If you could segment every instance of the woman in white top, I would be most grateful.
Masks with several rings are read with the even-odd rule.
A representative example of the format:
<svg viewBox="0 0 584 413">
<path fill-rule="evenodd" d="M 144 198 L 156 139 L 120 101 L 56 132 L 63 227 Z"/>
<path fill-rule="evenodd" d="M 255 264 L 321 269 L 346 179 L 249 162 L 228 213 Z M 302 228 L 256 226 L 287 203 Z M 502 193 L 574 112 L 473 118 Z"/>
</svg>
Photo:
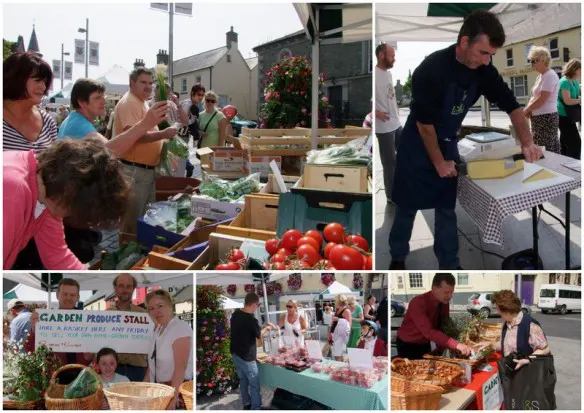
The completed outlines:
<svg viewBox="0 0 584 413">
<path fill-rule="evenodd" d="M 169 405 L 167 409 L 174 409 L 178 400 L 180 384 L 193 378 L 194 368 L 192 348 L 193 336 L 193 330 L 189 325 L 174 315 L 172 298 L 168 292 L 163 290 L 156 290 L 149 293 L 146 298 L 147 309 L 156 326 L 148 358 L 148 373 L 149 381 L 168 385 L 175 388 L 175 397 Z"/>
<path fill-rule="evenodd" d="M 331 350 L 333 358 L 338 361 L 342 361 L 343 354 L 346 350 L 349 339 L 352 319 L 351 312 L 348 306 L 348 299 L 343 293 L 336 296 L 335 305 L 337 309 L 334 316 L 332 319 L 333 322 L 330 329 L 329 336 L 329 342 L 332 342 L 332 346 Z"/>
<path fill-rule="evenodd" d="M 298 311 L 298 304 L 296 300 L 289 300 L 286 305 L 287 313 L 281 316 L 278 322 L 278 326 L 283 329 L 282 337 L 292 337 L 296 339 L 297 347 L 304 347 L 304 335 L 307 330 L 307 324 L 306 320 Z"/>
<path fill-rule="evenodd" d="M 545 146 L 546 150 L 556 153 L 561 153 L 561 148 L 558 135 L 559 121 L 559 116 L 557 107 L 557 103 L 559 87 L 559 78 L 555 71 L 550 69 L 551 57 L 551 53 L 544 47 L 536 46 L 531 48 L 528 54 L 528 59 L 533 69 L 539 74 L 532 89 L 532 95 L 530 101 L 524 109 L 524 113 L 526 117 L 531 118 L 531 125 L 534 142 L 540 146 Z"/>
</svg>

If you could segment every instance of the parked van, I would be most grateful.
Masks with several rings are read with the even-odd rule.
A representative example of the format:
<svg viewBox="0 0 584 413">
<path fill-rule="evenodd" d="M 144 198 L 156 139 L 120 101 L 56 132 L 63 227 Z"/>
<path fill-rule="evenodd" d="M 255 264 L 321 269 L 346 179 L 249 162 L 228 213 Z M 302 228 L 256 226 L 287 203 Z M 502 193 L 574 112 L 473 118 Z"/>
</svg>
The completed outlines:
<svg viewBox="0 0 584 413">
<path fill-rule="evenodd" d="M 545 314 L 549 311 L 558 311 L 561 315 L 574 311 L 581 311 L 581 287 L 572 285 L 562 284 L 543 284 L 540 289 L 537 307 Z"/>
</svg>

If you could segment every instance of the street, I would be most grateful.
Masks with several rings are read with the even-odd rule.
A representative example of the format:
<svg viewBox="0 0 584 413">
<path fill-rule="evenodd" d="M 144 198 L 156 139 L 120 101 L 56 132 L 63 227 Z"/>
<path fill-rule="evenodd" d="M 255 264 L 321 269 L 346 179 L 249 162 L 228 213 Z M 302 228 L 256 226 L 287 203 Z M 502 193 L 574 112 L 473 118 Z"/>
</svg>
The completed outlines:
<svg viewBox="0 0 584 413">
<path fill-rule="evenodd" d="M 531 314 L 541 325 L 543 330 L 546 335 L 551 351 L 554 356 L 554 361 L 557 377 L 555 392 L 558 410 L 581 410 L 581 313 L 569 313 L 563 316 L 559 314 L 544 314 L 536 311 Z M 392 335 L 392 342 L 395 341 L 396 333 L 394 329 L 400 327 L 404 317 L 395 317 L 391 319 Z M 488 319 L 488 323 L 500 323 L 501 319 L 497 315 Z M 396 355 L 395 347 L 392 347 L 392 356 Z M 461 313 L 457 311 L 452 313 Z"/>
</svg>

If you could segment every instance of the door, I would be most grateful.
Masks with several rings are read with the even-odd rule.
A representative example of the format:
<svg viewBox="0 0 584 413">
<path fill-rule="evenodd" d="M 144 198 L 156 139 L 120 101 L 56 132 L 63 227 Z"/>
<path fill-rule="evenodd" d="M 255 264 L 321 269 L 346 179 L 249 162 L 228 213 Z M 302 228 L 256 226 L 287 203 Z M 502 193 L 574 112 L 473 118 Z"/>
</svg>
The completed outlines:
<svg viewBox="0 0 584 413">
<path fill-rule="evenodd" d="M 342 111 L 343 105 L 342 90 L 342 86 L 332 86 L 328 88 L 329 96 L 329 103 L 333 106 L 331 110 L 330 117 L 331 118 L 333 127 L 338 128 L 344 127 L 343 122 Z"/>
<path fill-rule="evenodd" d="M 522 275 L 521 296 L 524 303 L 531 306 L 534 302 L 534 283 L 535 285 L 534 275 Z"/>
</svg>

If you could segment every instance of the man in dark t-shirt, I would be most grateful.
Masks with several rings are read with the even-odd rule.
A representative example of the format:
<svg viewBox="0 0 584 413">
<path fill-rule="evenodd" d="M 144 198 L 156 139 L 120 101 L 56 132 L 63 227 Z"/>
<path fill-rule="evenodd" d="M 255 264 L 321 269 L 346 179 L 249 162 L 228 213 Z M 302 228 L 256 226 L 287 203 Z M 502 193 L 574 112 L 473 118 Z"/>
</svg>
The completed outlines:
<svg viewBox="0 0 584 413">
<path fill-rule="evenodd" d="M 494 14 L 483 10 L 479 10 L 467 16 L 460 30 L 456 44 L 428 56 L 412 74 L 412 99 L 409 115 L 400 140 L 397 156 L 392 199 L 397 206 L 389 238 L 389 247 L 392 261 L 389 270 L 406 270 L 405 261 L 410 249 L 409 245 L 416 215 L 418 210 L 435 209 L 434 251 L 438 260 L 439 269 L 459 270 L 457 220 L 455 209 L 457 190 L 457 165 L 460 161 L 457 143 L 457 134 L 468 111 L 482 95 L 507 113 L 519 139 L 526 162 L 534 162 L 541 157 L 542 151 L 534 142 L 525 116 L 513 94 L 491 62 L 492 57 L 505 42 L 504 29 Z"/>
<path fill-rule="evenodd" d="M 231 318 L 231 333 L 230 350 L 240 382 L 240 394 L 244 410 L 261 410 L 262 405 L 261 400 L 259 373 L 256 362 L 257 352 L 257 341 L 262 335 L 266 331 L 277 327 L 270 323 L 262 330 L 254 315 L 255 311 L 260 307 L 260 301 L 258 295 L 254 293 L 248 293 L 245 298 L 244 303 L 244 308 L 235 310 Z"/>
</svg>

